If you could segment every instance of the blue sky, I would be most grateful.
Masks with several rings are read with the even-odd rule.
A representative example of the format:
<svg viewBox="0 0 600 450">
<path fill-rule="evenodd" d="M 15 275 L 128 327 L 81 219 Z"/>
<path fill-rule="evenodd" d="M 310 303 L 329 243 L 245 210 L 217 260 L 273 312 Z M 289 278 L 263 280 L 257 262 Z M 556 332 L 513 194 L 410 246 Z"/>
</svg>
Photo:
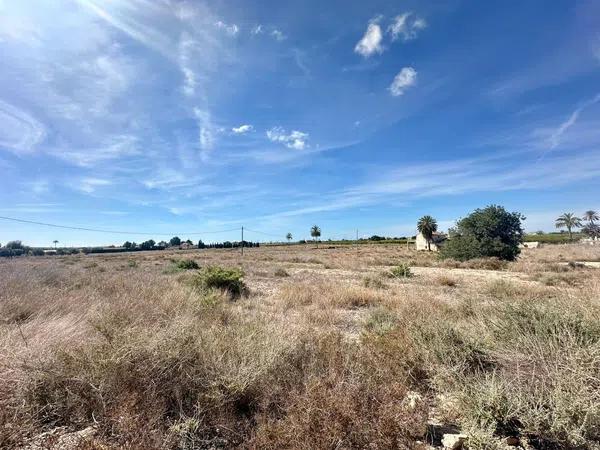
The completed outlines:
<svg viewBox="0 0 600 450">
<path fill-rule="evenodd" d="M 155 234 L 156 241 L 174 234 L 206 241 L 237 239 L 237 231 L 218 232 L 243 226 L 271 234 L 274 240 L 292 231 L 295 239 L 308 237 L 311 224 L 321 225 L 324 239 L 380 234 L 413 235 L 417 218 L 431 213 L 444 229 L 476 207 L 494 203 L 525 213 L 527 230 L 552 229 L 554 217 L 563 212 L 600 208 L 600 3 L 596 1 L 369 1 L 315 1 L 37 0 L 0 2 L 0 215 L 50 223 Z M 47 228 L 0 220 L 0 242 L 18 238 L 32 245 L 49 245 L 55 238 L 65 245 L 97 245 L 149 238 Z M 247 239 L 266 240 L 272 237 L 247 232 Z M 197 235 L 185 234 L 198 231 L 215 232 Z"/>
</svg>

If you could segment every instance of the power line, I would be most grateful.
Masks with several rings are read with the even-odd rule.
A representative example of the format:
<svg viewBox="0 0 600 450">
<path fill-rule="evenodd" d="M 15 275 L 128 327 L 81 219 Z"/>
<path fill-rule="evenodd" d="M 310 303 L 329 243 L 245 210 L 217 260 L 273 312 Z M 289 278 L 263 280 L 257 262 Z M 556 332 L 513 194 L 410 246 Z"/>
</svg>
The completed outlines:
<svg viewBox="0 0 600 450">
<path fill-rule="evenodd" d="M 241 228 L 236 228 L 224 230 L 206 231 L 183 232 L 177 233 L 160 233 L 138 232 L 128 231 L 110 230 L 71 226 L 61 225 L 15 218 L 10 217 L 0 216 L 0 219 L 4 220 L 37 225 L 63 229 L 94 232 L 112 234 L 137 235 L 159 236 L 186 235 L 194 235 L 213 234 L 237 231 Z"/>
</svg>

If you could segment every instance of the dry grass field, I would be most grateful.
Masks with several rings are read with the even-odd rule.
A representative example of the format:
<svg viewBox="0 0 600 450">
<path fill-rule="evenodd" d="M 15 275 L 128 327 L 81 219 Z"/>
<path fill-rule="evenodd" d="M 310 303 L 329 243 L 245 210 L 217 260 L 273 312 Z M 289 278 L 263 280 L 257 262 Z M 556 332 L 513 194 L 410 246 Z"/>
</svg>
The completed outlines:
<svg viewBox="0 0 600 450">
<path fill-rule="evenodd" d="M 600 261 L 600 248 L 574 244 L 527 249 L 514 264 L 482 259 L 459 264 L 393 245 L 327 248 L 300 246 L 251 248 L 241 258 L 238 250 L 205 250 L 140 252 L 128 254 L 25 258 L 0 261 L 0 448 L 151 449 L 155 448 L 366 449 L 427 448 L 440 445 L 443 433 L 465 433 L 464 447 L 475 449 L 505 448 L 508 444 L 535 449 L 600 449 L 600 270 L 575 262 Z M 228 290 L 210 288 L 208 266 L 242 269 L 244 285 Z M 180 260 L 194 260 L 200 269 L 187 268 Z M 411 277 L 397 267 L 409 264 Z"/>
</svg>

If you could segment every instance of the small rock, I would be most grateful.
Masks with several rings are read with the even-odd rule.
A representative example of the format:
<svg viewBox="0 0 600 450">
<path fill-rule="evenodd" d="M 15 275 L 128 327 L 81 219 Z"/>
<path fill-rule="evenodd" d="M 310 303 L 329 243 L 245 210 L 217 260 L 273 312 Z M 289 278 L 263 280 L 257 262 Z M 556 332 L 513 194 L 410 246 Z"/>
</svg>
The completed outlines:
<svg viewBox="0 0 600 450">
<path fill-rule="evenodd" d="M 520 445 L 520 440 L 518 437 L 514 437 L 514 436 L 512 437 L 507 437 L 505 443 L 509 446 L 516 446 Z"/>
<path fill-rule="evenodd" d="M 464 443 L 467 439 L 467 435 L 463 434 L 444 434 L 442 440 L 442 444 L 444 449 L 453 450 L 458 450 L 462 448 Z"/>
</svg>

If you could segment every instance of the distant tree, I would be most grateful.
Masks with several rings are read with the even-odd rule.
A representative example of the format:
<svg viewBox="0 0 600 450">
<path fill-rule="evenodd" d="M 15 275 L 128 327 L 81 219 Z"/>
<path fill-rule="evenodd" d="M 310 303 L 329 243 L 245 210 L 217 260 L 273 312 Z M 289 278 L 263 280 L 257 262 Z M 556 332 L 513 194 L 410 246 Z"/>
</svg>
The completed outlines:
<svg viewBox="0 0 600 450">
<path fill-rule="evenodd" d="M 319 226 L 315 225 L 313 225 L 310 230 L 311 236 L 316 243 L 318 248 L 318 239 L 321 235 L 321 230 Z"/>
<path fill-rule="evenodd" d="M 572 228 L 578 228 L 582 226 L 581 219 L 577 217 L 572 213 L 564 213 L 556 219 L 555 224 L 556 228 L 566 228 L 568 232 L 569 236 L 569 240 L 573 241 L 572 240 Z"/>
<path fill-rule="evenodd" d="M 206 248 L 206 246 L 201 239 L 200 241 L 199 239 L 198 245 L 198 249 L 202 249 Z"/>
<path fill-rule="evenodd" d="M 126 241 L 125 243 L 124 241 L 123 247 L 127 249 L 131 249 L 132 247 L 132 243 L 128 241 Z"/>
<path fill-rule="evenodd" d="M 544 231 L 543 230 L 539 230 L 534 233 L 537 235 L 544 235 Z"/>
<path fill-rule="evenodd" d="M 596 221 L 600 220 L 600 216 L 599 215 L 596 211 L 592 210 L 589 210 L 585 212 L 584 211 L 583 220 L 588 222 L 592 225 L 594 225 Z"/>
<path fill-rule="evenodd" d="M 10 241 L 4 246 L 7 248 L 15 250 L 23 249 L 24 247 L 21 240 L 16 240 L 14 241 Z"/>
<path fill-rule="evenodd" d="M 156 245 L 161 248 L 165 248 L 168 247 L 169 244 L 165 241 L 163 241 L 165 240 L 161 241 Z"/>
<path fill-rule="evenodd" d="M 286 234 L 286 238 L 289 244 L 291 242 L 293 238 L 292 233 L 289 232 Z"/>
<path fill-rule="evenodd" d="M 189 239 L 184 242 L 188 243 L 186 244 L 193 245 L 193 242 Z"/>
<path fill-rule="evenodd" d="M 149 250 L 153 249 L 155 245 L 155 241 L 151 239 L 149 240 L 144 242 L 140 244 L 140 248 L 143 250 Z"/>
<path fill-rule="evenodd" d="M 425 215 L 418 220 L 417 227 L 418 231 L 423 235 L 427 243 L 428 251 L 431 251 L 431 243 L 433 239 L 433 234 L 437 231 L 438 225 L 437 227 L 437 222 L 433 217 L 429 215 Z"/>
<path fill-rule="evenodd" d="M 53 240 L 53 244 L 54 244 L 56 250 L 57 244 L 60 242 L 57 240 Z"/>
<path fill-rule="evenodd" d="M 526 219 L 522 214 L 515 212 L 508 212 L 502 206 L 491 205 L 482 209 L 477 209 L 469 215 L 458 222 L 456 228 L 450 229 L 450 237 L 441 250 L 441 257 L 464 260 L 481 257 L 494 257 L 505 260 L 514 260 L 520 252 L 519 245 L 523 240 L 524 233 L 521 222 Z"/>
<path fill-rule="evenodd" d="M 370 241 L 382 241 L 386 239 L 385 237 L 376 235 L 374 235 L 369 238 Z"/>
<path fill-rule="evenodd" d="M 170 246 L 175 247 L 175 246 L 179 246 L 181 244 L 181 240 L 179 237 L 175 236 L 176 237 L 171 238 L 169 242 Z"/>
</svg>

